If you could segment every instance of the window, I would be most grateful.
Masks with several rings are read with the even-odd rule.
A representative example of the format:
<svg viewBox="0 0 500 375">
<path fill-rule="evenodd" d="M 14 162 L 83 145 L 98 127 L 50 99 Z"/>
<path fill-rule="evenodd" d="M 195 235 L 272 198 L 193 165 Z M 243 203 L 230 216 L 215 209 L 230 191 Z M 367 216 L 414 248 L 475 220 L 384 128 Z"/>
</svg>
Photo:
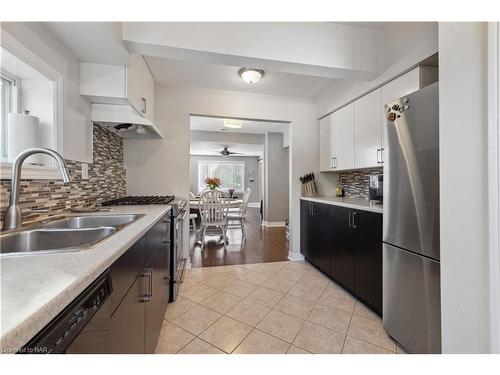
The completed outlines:
<svg viewBox="0 0 500 375">
<path fill-rule="evenodd" d="M 208 177 L 217 177 L 221 180 L 221 184 L 220 188 L 224 190 L 233 189 L 238 192 L 243 192 L 245 188 L 244 183 L 245 162 L 219 161 L 198 161 L 198 192 L 200 192 L 206 187 L 206 183 L 203 181 Z"/>
<path fill-rule="evenodd" d="M 2 159 L 7 158 L 7 123 L 8 113 L 12 111 L 12 101 L 13 93 L 14 81 L 5 75 L 0 73 L 0 136 L 0 141 L 1 155 L 0 155 Z"/>
</svg>

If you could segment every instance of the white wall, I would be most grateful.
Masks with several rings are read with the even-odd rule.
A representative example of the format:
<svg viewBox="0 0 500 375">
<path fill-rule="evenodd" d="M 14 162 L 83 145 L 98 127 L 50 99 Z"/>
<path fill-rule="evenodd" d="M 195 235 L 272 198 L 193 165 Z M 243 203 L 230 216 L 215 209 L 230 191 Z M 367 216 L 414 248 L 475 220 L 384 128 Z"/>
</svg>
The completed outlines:
<svg viewBox="0 0 500 375">
<path fill-rule="evenodd" d="M 264 218 L 265 224 L 270 223 L 281 223 L 288 219 L 289 214 L 288 199 L 287 195 L 289 188 L 289 161 L 288 148 L 283 148 L 283 133 L 267 133 L 266 137 L 264 163 L 265 163 L 265 180 L 264 184 L 266 190 L 264 204 Z"/>
<path fill-rule="evenodd" d="M 306 99 L 189 87 L 179 87 L 155 85 L 155 122 L 165 136 L 165 140 L 125 140 L 125 162 L 127 170 L 127 189 L 129 194 L 174 194 L 187 197 L 189 188 L 189 151 L 190 117 L 192 113 L 225 117 L 238 117 L 270 120 L 291 121 L 289 159 L 291 165 L 289 206 L 292 236 L 290 246 L 290 256 L 300 258 L 299 250 L 300 240 L 300 187 L 299 176 L 317 169 L 318 161 L 317 152 L 311 151 L 316 149 L 318 135 L 315 116 L 315 107 L 313 101 Z"/>
<path fill-rule="evenodd" d="M 1 28 L 11 36 L 63 75 L 63 134 L 63 156 L 67 159 L 88 162 L 92 162 L 92 127 L 90 109 L 90 104 L 79 93 L 79 60 L 43 26 L 39 23 L 7 22 L 1 22 Z"/>
<path fill-rule="evenodd" d="M 487 101 L 486 70 L 486 23 L 439 23 L 440 123 L 440 167 L 441 267 L 442 348 L 444 353 L 488 353 L 490 349 L 490 334 L 488 268 L 488 245 L 487 156 L 487 130 L 486 105 Z"/>
</svg>

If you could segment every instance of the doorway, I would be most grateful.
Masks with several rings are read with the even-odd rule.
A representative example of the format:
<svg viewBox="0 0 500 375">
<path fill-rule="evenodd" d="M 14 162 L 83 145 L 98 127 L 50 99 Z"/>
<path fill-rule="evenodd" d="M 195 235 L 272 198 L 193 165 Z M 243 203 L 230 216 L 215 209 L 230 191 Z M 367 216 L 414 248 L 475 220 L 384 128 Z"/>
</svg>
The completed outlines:
<svg viewBox="0 0 500 375">
<path fill-rule="evenodd" d="M 191 207 L 191 214 L 196 215 L 196 230 L 192 227 L 190 233 L 190 255 L 192 267 L 202 267 L 284 261 L 288 259 L 288 242 L 285 237 L 284 223 L 288 216 L 289 181 L 288 176 L 288 123 L 267 121 L 192 115 L 190 121 L 190 195 L 193 199 Z M 236 213 L 240 208 L 244 210 L 243 224 L 245 232 L 244 238 L 241 228 L 231 226 L 226 230 L 227 240 L 226 248 L 218 233 L 201 238 L 201 214 L 199 202 L 200 196 L 207 187 L 206 177 L 217 177 L 220 181 L 220 188 L 228 199 L 234 201 L 235 206 L 230 209 Z M 245 211 L 236 201 L 242 201 L 245 191 L 249 193 L 248 204 Z M 281 175 L 286 171 L 286 179 Z"/>
</svg>

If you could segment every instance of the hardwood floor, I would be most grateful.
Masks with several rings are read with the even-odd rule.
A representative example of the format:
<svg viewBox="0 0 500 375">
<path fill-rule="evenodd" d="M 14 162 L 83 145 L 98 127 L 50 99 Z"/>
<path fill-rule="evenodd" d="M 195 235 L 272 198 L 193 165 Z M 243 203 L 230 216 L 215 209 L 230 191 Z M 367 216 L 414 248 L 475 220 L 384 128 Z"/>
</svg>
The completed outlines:
<svg viewBox="0 0 500 375">
<path fill-rule="evenodd" d="M 194 242 L 194 234 L 191 232 L 190 241 L 190 252 L 192 267 L 203 267 L 245 264 L 268 262 L 286 261 L 288 256 L 288 242 L 285 237 L 285 227 L 267 228 L 262 226 L 260 222 L 260 217 L 259 208 L 247 208 L 247 218 L 245 223 L 246 237 L 246 241 L 242 242 L 240 229 L 229 229 L 227 233 L 229 244 L 226 251 L 217 236 L 206 236 L 203 252 L 200 245 L 193 246 Z"/>
</svg>

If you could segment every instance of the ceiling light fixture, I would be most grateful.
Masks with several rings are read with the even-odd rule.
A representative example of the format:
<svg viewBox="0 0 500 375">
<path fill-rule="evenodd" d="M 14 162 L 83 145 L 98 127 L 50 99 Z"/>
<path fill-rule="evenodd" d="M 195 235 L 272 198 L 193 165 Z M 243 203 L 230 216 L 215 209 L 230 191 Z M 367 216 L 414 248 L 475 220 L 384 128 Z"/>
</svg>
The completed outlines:
<svg viewBox="0 0 500 375">
<path fill-rule="evenodd" d="M 238 73 L 243 80 L 244 81 L 249 84 L 253 84 L 260 80 L 264 75 L 264 71 L 263 70 L 247 68 L 241 68 Z"/>
<path fill-rule="evenodd" d="M 224 126 L 230 128 L 234 128 L 239 129 L 243 127 L 243 122 L 242 120 L 234 119 L 224 119 Z"/>
</svg>

